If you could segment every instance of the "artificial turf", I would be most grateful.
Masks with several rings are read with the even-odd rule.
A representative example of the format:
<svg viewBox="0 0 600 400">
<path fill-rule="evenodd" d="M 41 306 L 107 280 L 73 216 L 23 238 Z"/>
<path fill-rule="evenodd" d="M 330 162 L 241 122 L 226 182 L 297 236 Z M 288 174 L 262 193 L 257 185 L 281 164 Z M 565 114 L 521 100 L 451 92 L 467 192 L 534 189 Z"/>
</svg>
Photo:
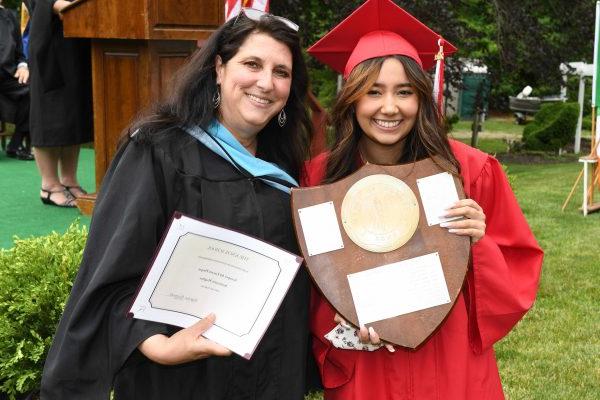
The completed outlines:
<svg viewBox="0 0 600 400">
<path fill-rule="evenodd" d="M 64 232 L 69 225 L 79 217 L 81 224 L 88 225 L 91 217 L 81 215 L 78 209 L 49 206 L 42 203 L 39 196 L 40 178 L 35 161 L 22 161 L 7 157 L 4 151 L 0 151 L 0 248 L 12 248 L 14 236 L 23 238 L 48 234 L 53 231 Z M 83 148 L 81 152 L 78 169 L 78 176 L 81 185 L 90 192 L 95 191 L 95 175 L 94 150 Z"/>
</svg>

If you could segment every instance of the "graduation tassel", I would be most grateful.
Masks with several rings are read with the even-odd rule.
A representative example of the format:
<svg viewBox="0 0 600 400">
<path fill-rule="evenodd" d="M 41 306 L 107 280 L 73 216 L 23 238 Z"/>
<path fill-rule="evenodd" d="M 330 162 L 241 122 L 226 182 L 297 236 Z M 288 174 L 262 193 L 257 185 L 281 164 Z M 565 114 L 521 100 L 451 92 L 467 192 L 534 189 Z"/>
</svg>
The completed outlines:
<svg viewBox="0 0 600 400">
<path fill-rule="evenodd" d="M 438 106 L 439 115 L 442 116 L 444 115 L 443 110 L 443 98 L 444 76 L 444 69 L 445 65 L 444 60 L 444 52 L 443 50 L 444 40 L 439 37 L 438 42 L 439 50 L 435 57 L 436 63 L 435 77 L 434 79 L 433 96 Z"/>
</svg>

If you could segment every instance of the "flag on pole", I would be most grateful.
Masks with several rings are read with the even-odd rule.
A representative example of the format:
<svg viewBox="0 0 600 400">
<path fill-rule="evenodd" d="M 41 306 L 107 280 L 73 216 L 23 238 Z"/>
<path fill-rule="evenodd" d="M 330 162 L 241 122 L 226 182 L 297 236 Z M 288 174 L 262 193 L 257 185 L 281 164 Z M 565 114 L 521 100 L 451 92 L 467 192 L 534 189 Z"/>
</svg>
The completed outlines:
<svg viewBox="0 0 600 400">
<path fill-rule="evenodd" d="M 599 55 L 598 46 L 599 46 L 600 24 L 600 1 L 597 1 L 596 6 L 595 28 L 594 51 L 594 70 L 593 74 L 592 95 L 592 107 L 597 107 L 600 103 L 600 98 L 599 100 L 600 92 L 598 85 L 600 84 L 600 80 L 598 78 L 598 69 L 600 68 L 600 64 L 598 59 Z"/>
<path fill-rule="evenodd" d="M 596 1 L 595 27 L 594 50 L 594 67 L 592 89 L 592 108 L 596 108 L 595 140 L 593 141 L 595 144 L 599 142 L 600 138 L 600 129 L 598 129 L 598 122 L 600 122 L 600 117 L 597 108 L 600 104 L 600 81 L 599 77 L 600 61 L 599 59 L 600 55 L 599 47 L 600 31 L 600 1 Z M 600 148 L 597 148 L 596 156 L 600 156 Z"/>
<path fill-rule="evenodd" d="M 268 12 L 269 10 L 269 0 L 225 0 L 225 20 L 227 21 L 232 18 L 238 15 L 242 7 L 243 8 L 252 8 L 263 11 Z"/>
</svg>

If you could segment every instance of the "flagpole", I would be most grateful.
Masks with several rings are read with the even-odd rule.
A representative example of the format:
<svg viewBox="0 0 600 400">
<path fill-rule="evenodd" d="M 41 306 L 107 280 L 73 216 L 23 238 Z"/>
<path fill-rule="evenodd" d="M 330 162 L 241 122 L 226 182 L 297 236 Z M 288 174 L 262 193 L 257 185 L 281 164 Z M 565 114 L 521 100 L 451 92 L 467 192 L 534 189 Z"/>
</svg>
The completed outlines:
<svg viewBox="0 0 600 400">
<path fill-rule="evenodd" d="M 599 93 L 598 86 L 600 83 L 598 79 L 598 70 L 600 67 L 600 63 L 598 59 L 599 55 L 600 25 L 600 1 L 596 1 L 595 27 L 594 48 L 594 69 L 592 87 L 592 111 L 593 115 L 592 120 L 592 135 L 591 140 L 592 144 L 591 149 L 595 149 L 595 145 L 598 141 L 598 134 L 597 130 L 598 122 L 598 115 L 597 108 L 600 102 L 598 100 Z M 598 153 L 596 150 L 595 154 L 591 152 L 590 156 L 598 157 Z"/>
<path fill-rule="evenodd" d="M 599 93 L 598 86 L 600 83 L 598 79 L 600 64 L 598 59 L 599 55 L 600 25 L 600 1 L 596 1 L 595 25 L 593 62 L 594 68 L 592 80 L 592 94 L 591 103 L 592 111 L 591 142 L 591 147 L 589 156 L 578 159 L 585 164 L 584 165 L 561 209 L 563 212 L 572 196 L 576 187 L 583 176 L 584 180 L 588 179 L 587 174 L 583 173 L 587 170 L 587 163 L 591 159 L 597 159 L 600 154 L 600 146 L 598 146 L 600 141 L 598 129 L 597 130 L 599 117 L 597 108 L 600 102 L 598 100 Z M 592 203 L 593 197 L 593 188 L 600 178 L 600 168 L 596 167 L 595 171 L 592 175 L 592 187 L 585 190 L 588 182 L 584 181 L 583 206 L 584 215 L 586 215 L 587 205 Z"/>
<path fill-rule="evenodd" d="M 598 85 L 600 84 L 599 79 L 599 73 L 600 63 L 599 59 L 600 33 L 600 1 L 596 1 L 595 27 L 594 50 L 594 64 L 593 89 L 594 95 L 592 100 L 593 114 L 592 120 L 596 123 L 592 125 L 591 156 L 598 160 L 600 153 L 598 146 L 600 142 L 600 131 L 598 128 L 598 117 L 599 119 L 598 107 L 600 102 L 598 98 L 600 95 Z M 588 203 L 593 204 L 593 192 L 600 176 L 600 170 L 596 162 L 595 168 L 592 168 L 592 172 L 590 191 L 586 194 Z"/>
</svg>

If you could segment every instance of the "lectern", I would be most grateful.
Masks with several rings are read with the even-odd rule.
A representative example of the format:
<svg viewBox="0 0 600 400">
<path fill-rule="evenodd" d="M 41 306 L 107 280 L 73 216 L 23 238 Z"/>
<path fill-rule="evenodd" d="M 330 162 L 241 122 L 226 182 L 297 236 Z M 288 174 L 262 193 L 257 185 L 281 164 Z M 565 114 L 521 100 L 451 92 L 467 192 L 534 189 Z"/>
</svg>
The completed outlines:
<svg viewBox="0 0 600 400">
<path fill-rule="evenodd" d="M 92 47 L 92 65 L 96 188 L 100 187 L 101 181 L 116 150 L 121 133 L 139 111 L 166 94 L 170 79 L 174 72 L 203 41 L 224 22 L 224 0 L 141 0 L 129 1 L 107 0 L 76 0 L 63 11 L 64 37 L 90 38 Z M 83 213 L 92 213 L 94 195 L 87 201 L 77 201 Z"/>
</svg>

